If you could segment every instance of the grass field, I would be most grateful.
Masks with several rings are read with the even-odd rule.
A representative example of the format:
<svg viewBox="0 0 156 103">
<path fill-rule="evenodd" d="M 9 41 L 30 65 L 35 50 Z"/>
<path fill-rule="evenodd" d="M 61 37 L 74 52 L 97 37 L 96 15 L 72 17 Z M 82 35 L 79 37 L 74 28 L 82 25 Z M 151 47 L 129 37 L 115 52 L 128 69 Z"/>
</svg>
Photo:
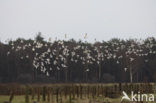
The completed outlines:
<svg viewBox="0 0 156 103">
<path fill-rule="evenodd" d="M 9 101 L 10 98 L 12 98 L 11 100 L 12 102 L 10 103 L 121 103 L 121 99 L 122 95 L 122 91 L 126 91 L 126 93 L 130 93 L 132 90 L 138 92 L 136 91 L 140 91 L 142 93 L 151 93 L 155 94 L 155 89 L 154 91 L 155 86 L 156 85 L 151 83 L 139 84 L 140 83 L 136 84 L 90 84 L 44 84 L 46 85 L 40 84 L 26 85 L 10 84 L 6 84 L 0 85 L 0 103 L 4 103 L 5 101 Z M 123 103 L 131 103 L 129 102 L 122 102 Z M 136 102 L 139 103 L 144 103 L 142 102 Z M 152 102 L 152 103 L 156 103 L 156 102 Z M 148 102 L 143 102 L 146 103 Z"/>
<path fill-rule="evenodd" d="M 107 102 L 114 103 L 120 103 L 121 98 L 114 98 L 116 99 L 106 98 L 100 97 L 95 99 L 89 98 L 90 99 L 86 98 L 79 99 L 81 98 L 77 99 L 72 99 L 72 102 L 71 103 L 109 103 Z M 10 103 L 26 103 L 25 100 L 25 96 L 23 95 L 21 96 L 15 96 L 12 102 Z M 8 101 L 9 100 L 9 96 L 0 95 L 0 103 L 4 103 L 4 101 Z M 44 102 L 42 101 L 36 103 L 57 103 L 57 101 L 54 99 L 52 102 L 50 99 L 50 102 Z M 62 102 L 58 102 L 60 103 L 70 103 L 70 102 L 69 99 L 63 99 Z M 34 101 L 37 101 L 37 98 L 36 98 L 32 100 L 30 98 L 29 103 L 34 103 Z"/>
</svg>

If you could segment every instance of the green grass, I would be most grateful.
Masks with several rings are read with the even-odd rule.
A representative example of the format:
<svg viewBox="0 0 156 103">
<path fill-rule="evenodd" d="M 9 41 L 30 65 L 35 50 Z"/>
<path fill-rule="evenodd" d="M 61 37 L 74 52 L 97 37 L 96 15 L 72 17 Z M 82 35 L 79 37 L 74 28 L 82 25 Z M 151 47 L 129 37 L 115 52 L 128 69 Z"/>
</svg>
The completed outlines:
<svg viewBox="0 0 156 103">
<path fill-rule="evenodd" d="M 94 99 L 90 98 L 91 99 L 84 98 L 80 99 L 81 98 L 77 99 L 72 99 L 72 103 L 89 103 L 90 99 L 91 101 L 96 101 L 100 103 L 101 103 L 108 100 L 109 102 L 114 103 L 120 103 L 120 98 L 114 98 L 116 99 L 107 98 L 99 97 Z M 13 99 L 12 103 L 25 103 L 25 96 L 23 95 L 21 96 L 15 96 Z M 4 103 L 2 102 L 7 101 L 9 100 L 9 96 L 0 95 L 0 103 Z M 65 100 L 63 100 L 63 103 L 69 103 L 69 99 Z M 29 98 L 29 103 L 33 103 L 32 99 L 31 101 L 31 95 Z M 56 103 L 56 100 L 54 100 L 55 102 L 53 103 Z M 47 103 L 49 102 L 44 102 L 46 103 Z M 36 97 L 35 100 L 36 102 Z M 43 102 L 39 102 L 42 103 L 43 103 Z M 42 97 L 41 100 L 42 101 Z"/>
<path fill-rule="evenodd" d="M 121 96 L 122 94 L 118 91 L 116 91 L 117 95 L 110 95 L 113 93 L 107 91 L 106 90 L 115 91 L 112 88 L 115 84 L 78 84 L 74 83 L 76 84 L 40 84 L 42 85 L 37 84 L 29 85 L 30 90 L 33 91 L 35 90 L 31 88 L 33 88 L 37 89 L 37 91 L 35 91 L 35 94 L 34 94 L 30 92 L 29 97 L 29 103 L 33 103 L 33 101 L 37 101 L 38 90 L 41 91 L 38 93 L 42 94 L 41 92 L 43 91 L 43 87 L 45 86 L 49 89 L 46 90 L 50 90 L 50 94 L 51 95 L 46 94 L 46 96 L 50 96 L 50 101 L 52 102 L 42 102 L 42 95 L 40 97 L 40 102 L 38 103 L 56 103 L 56 91 L 59 87 L 59 90 L 63 92 L 60 92 L 58 97 L 59 101 L 63 100 L 62 101 L 57 103 L 70 103 L 69 100 L 69 94 L 73 92 L 71 92 L 67 94 L 67 98 L 66 99 L 64 94 L 65 92 L 64 88 L 65 88 L 70 91 L 73 90 L 74 90 L 74 96 L 72 94 L 71 98 L 74 97 L 75 97 L 75 99 L 70 100 L 72 101 L 71 103 L 86 103 L 90 103 L 89 101 L 93 101 L 91 103 L 101 103 L 108 101 L 111 103 L 120 103 L 121 101 Z M 23 95 L 27 92 L 25 92 L 27 86 L 25 85 L 19 85 L 15 84 L 14 86 L 12 85 L 7 85 L 1 86 L 4 88 L 0 88 L 2 91 L 6 89 L 6 91 L 15 89 L 20 91 L 22 87 L 23 91 L 22 89 L 23 93 L 19 92 L 17 94 L 13 94 L 15 95 L 13 99 L 12 103 L 25 103 L 25 95 Z M 9 101 L 9 95 L 0 95 L 0 103 L 2 103 L 6 101 Z M 74 86 L 81 86 L 79 85 L 83 86 L 83 92 L 80 92 L 81 91 L 80 88 L 78 88 L 79 91 L 79 97 L 77 97 L 75 89 L 68 89 L 70 88 L 74 88 Z M 104 93 L 106 91 L 108 97 L 103 97 L 106 96 L 106 95 L 100 92 L 99 91 L 99 89 L 97 89 L 97 86 L 102 86 L 104 87 Z M 87 88 L 85 88 L 89 86 L 91 90 L 89 90 L 89 94 L 88 95 Z M 34 96 L 35 96 L 34 100 L 31 100 L 33 95 Z M 52 88 L 54 92 L 54 95 L 51 91 Z M 96 90 L 96 94 L 94 95 L 94 90 Z M 81 94 L 83 94 L 81 99 L 80 100 Z M 100 91 L 103 90 L 103 89 L 100 88 Z M 9 92 L 5 92 L 8 94 L 9 94 Z M 152 86 L 155 86 L 153 83 Z M 100 94 L 97 95 L 97 93 L 100 93 Z M 110 87 L 110 88 L 106 88 L 106 87 Z M 18 95 L 22 94 L 21 96 Z M 139 87 L 142 88 L 142 87 L 143 86 Z M 93 97 L 93 95 L 94 96 L 94 100 Z M 136 85 L 135 83 L 134 85 Z M 12 88 L 10 87 L 14 87 Z M 89 99 L 88 97 L 89 95 Z M 6 88 L 7 87 L 9 88 Z M 126 88 L 127 90 L 127 87 Z M 21 94 L 18 94 L 19 93 Z M 109 97 L 111 98 L 108 98 Z"/>
<path fill-rule="evenodd" d="M 12 103 L 25 103 L 25 101 L 24 96 L 15 96 L 13 99 Z M 9 96 L 7 96 L 1 95 L 0 98 L 0 103 L 3 103 L 5 101 L 9 101 Z"/>
</svg>

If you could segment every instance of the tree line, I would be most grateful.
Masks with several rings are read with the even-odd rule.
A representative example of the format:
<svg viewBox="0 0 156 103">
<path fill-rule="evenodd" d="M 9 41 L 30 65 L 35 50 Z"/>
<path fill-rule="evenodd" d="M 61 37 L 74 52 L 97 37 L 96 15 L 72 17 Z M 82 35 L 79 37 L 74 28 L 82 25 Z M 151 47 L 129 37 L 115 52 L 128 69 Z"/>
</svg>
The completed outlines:
<svg viewBox="0 0 156 103">
<path fill-rule="evenodd" d="M 26 83 L 64 83 L 62 82 L 70 83 L 77 82 L 97 83 L 102 82 L 100 83 L 127 82 L 156 82 L 156 40 L 154 37 L 150 37 L 144 40 L 132 39 L 125 40 L 114 38 L 108 41 L 99 42 L 95 40 L 95 43 L 90 43 L 86 41 L 84 42 L 80 41 L 76 41 L 72 39 L 67 41 L 63 40 L 56 40 L 52 41 L 50 37 L 48 41 L 45 41 L 41 34 L 38 34 L 34 40 L 30 39 L 27 40 L 22 38 L 18 38 L 17 40 L 9 40 L 8 43 L 0 43 L 0 82 L 3 83 L 13 82 Z"/>
</svg>

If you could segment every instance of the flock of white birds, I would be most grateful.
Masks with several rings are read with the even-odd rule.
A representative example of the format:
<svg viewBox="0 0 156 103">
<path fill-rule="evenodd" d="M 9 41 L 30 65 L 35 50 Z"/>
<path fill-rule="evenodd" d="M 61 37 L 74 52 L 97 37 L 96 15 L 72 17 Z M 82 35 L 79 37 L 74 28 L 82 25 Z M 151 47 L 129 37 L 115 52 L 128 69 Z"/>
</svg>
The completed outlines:
<svg viewBox="0 0 156 103">
<path fill-rule="evenodd" d="M 68 69 L 69 65 L 69 62 L 75 63 L 75 64 L 79 62 L 80 63 L 84 66 L 84 72 L 88 72 L 92 69 L 85 67 L 88 65 L 94 65 L 95 63 L 98 65 L 102 65 L 100 64 L 106 61 L 104 60 L 108 60 L 112 59 L 115 60 L 117 64 L 118 64 L 122 63 L 122 59 L 126 57 L 127 62 L 130 63 L 135 62 L 136 58 L 141 57 L 143 57 L 144 61 L 148 63 L 148 58 L 145 58 L 150 55 L 156 54 L 156 50 L 152 49 L 156 46 L 155 38 L 149 38 L 145 41 L 149 41 L 147 42 L 144 41 L 146 40 L 134 40 L 130 42 L 126 42 L 126 44 L 122 42 L 114 42 L 116 41 L 111 42 L 107 42 L 106 41 L 107 45 L 101 45 L 102 43 L 98 45 L 97 46 L 98 42 L 93 44 L 89 43 L 90 46 L 86 45 L 88 43 L 84 41 L 83 45 L 79 43 L 73 44 L 67 44 L 67 41 L 60 40 L 56 40 L 52 43 L 50 39 L 48 42 L 44 42 L 44 43 L 34 40 L 33 43 L 27 43 L 22 40 L 18 44 L 13 42 L 12 41 L 10 45 L 11 49 L 7 53 L 8 56 L 13 52 L 17 53 L 24 52 L 24 54 L 20 55 L 20 59 L 27 59 L 31 58 L 33 60 L 32 63 L 35 69 L 39 69 L 40 70 L 48 76 L 50 76 L 49 70 L 50 71 L 51 71 L 55 68 L 59 71 L 63 69 Z M 122 69 L 126 72 L 129 68 L 128 66 Z"/>
</svg>

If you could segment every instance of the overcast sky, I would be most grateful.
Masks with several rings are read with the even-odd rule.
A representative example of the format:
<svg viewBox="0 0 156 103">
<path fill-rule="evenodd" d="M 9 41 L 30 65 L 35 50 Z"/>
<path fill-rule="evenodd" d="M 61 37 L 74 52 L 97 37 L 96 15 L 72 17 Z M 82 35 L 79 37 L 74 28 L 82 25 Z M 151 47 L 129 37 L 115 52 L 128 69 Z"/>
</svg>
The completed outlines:
<svg viewBox="0 0 156 103">
<path fill-rule="evenodd" d="M 64 34 L 67 34 L 67 39 L 74 38 L 77 40 L 83 38 L 85 33 L 89 34 L 88 35 L 87 41 L 94 41 L 94 37 L 98 40 L 108 40 L 115 37 L 120 38 L 145 38 L 149 36 L 153 36 L 156 35 L 156 0 L 0 0 L 0 40 L 3 41 L 9 38 L 15 39 L 19 37 L 26 38 L 26 39 L 30 38 L 34 38 L 37 32 L 42 32 L 45 38 L 52 37 L 53 40 L 56 37 L 64 40 Z"/>
</svg>

